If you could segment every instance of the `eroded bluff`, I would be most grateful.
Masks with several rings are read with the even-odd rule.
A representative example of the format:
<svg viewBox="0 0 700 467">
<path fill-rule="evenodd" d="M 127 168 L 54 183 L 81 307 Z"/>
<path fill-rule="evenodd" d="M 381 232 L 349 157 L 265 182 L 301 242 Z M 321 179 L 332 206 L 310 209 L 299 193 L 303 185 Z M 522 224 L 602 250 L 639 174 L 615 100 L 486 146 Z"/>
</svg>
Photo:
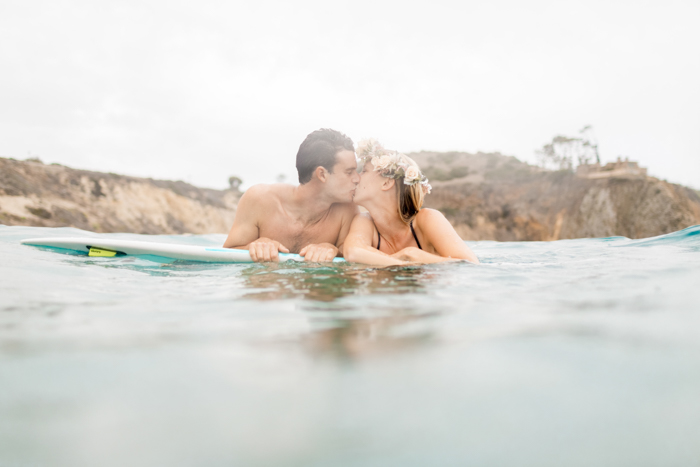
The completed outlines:
<svg viewBox="0 0 700 467">
<path fill-rule="evenodd" d="M 181 181 L 163 181 L 73 169 L 58 165 L 46 165 L 36 161 L 22 161 L 0 158 L 0 224 L 57 227 L 69 226 L 97 232 L 126 232 L 147 234 L 226 233 L 232 224 L 240 192 L 233 190 L 216 190 L 199 188 Z"/>
<path fill-rule="evenodd" d="M 700 197 L 697 191 L 650 177 L 634 178 L 582 179 L 569 172 L 548 172 L 497 153 L 447 153 L 422 152 L 411 154 L 431 180 L 434 192 L 426 198 L 426 206 L 441 210 L 465 240 L 550 240 L 589 237 L 622 236 L 640 238 L 670 233 L 700 223 Z M 58 227 L 69 226 L 97 232 L 127 232 L 153 234 L 226 233 L 232 224 L 240 194 L 237 190 L 202 189 L 183 182 L 162 181 L 72 169 L 62 166 L 0 158 L 0 224 Z"/>
<path fill-rule="evenodd" d="M 440 153 L 423 152 L 410 154 L 432 178 L 433 192 L 426 199 L 425 206 L 442 210 L 464 240 L 494 240 L 503 241 L 526 240 L 540 241 L 592 237 L 624 236 L 631 238 L 643 238 L 674 232 L 700 223 L 700 197 L 697 191 L 650 177 L 642 177 L 591 179 L 580 178 L 568 171 L 553 172 L 545 171 L 521 162 L 514 158 L 497 154 Z"/>
</svg>

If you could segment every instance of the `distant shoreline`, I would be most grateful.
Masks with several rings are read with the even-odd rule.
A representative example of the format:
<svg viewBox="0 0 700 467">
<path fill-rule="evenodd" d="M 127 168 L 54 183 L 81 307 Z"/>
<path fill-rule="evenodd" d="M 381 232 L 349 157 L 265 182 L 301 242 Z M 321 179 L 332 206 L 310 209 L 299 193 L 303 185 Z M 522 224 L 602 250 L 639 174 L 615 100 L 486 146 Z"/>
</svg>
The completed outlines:
<svg viewBox="0 0 700 467">
<path fill-rule="evenodd" d="M 434 192 L 426 197 L 425 206 L 437 209 L 444 213 L 464 240 L 541 241 L 576 238 L 620 236 L 640 238 L 662 235 L 700 224 L 700 191 L 648 177 L 629 179 L 584 179 L 566 171 L 549 172 L 497 153 L 429 152 L 411 153 L 431 180 Z M 181 181 L 158 180 L 75 169 L 56 164 L 47 165 L 35 160 L 21 161 L 0 157 L 0 224 L 54 227 L 73 227 L 96 232 L 123 232 L 149 234 L 226 233 L 232 224 L 241 192 L 236 189 L 222 190 L 200 188 Z"/>
<path fill-rule="evenodd" d="M 236 190 L 219 190 L 200 188 L 181 181 L 157 180 L 83 170 L 79 170 L 56 164 L 47 165 L 35 160 L 22 161 L 0 158 L 0 223 L 8 225 L 20 225 L 54 227 L 75 227 L 96 232 L 124 232 L 148 234 L 226 233 L 232 224 L 240 192 Z"/>
</svg>

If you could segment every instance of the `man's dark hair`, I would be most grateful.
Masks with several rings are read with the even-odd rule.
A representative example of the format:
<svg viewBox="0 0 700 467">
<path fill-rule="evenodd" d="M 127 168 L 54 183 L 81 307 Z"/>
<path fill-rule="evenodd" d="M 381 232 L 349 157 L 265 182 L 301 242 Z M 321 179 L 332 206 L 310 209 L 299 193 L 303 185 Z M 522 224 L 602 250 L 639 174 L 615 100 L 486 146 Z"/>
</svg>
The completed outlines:
<svg viewBox="0 0 700 467">
<path fill-rule="evenodd" d="M 333 173 L 333 168 L 336 163 L 336 154 L 341 150 L 347 150 L 354 151 L 353 141 L 348 136 L 335 130 L 329 129 L 319 129 L 309 134 L 300 146 L 296 158 L 296 166 L 300 184 L 304 184 L 310 181 L 313 173 L 319 166 L 323 167 L 331 173 Z"/>
</svg>

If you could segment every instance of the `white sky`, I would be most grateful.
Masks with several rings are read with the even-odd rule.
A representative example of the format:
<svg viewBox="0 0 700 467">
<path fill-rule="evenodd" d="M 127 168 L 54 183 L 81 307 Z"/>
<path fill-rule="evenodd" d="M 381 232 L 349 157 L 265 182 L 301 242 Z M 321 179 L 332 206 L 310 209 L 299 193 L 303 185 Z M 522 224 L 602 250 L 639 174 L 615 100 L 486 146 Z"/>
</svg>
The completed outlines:
<svg viewBox="0 0 700 467">
<path fill-rule="evenodd" d="M 295 182 L 294 157 L 305 135 L 320 127 L 336 128 L 355 140 L 374 135 L 387 146 L 403 151 L 426 150 L 500 151 L 534 163 L 534 151 L 557 134 L 575 135 L 587 123 L 594 127 L 604 163 L 622 155 L 640 161 L 654 176 L 700 188 L 700 1 L 480 1 L 419 3 L 368 1 L 196 1 L 121 1 L 115 2 L 1 0 L 0 5 L 0 156 L 22 159 L 32 156 L 78 168 L 185 181 L 215 188 L 226 188 L 229 175 L 239 175 L 247 184 L 273 181 L 280 172 Z"/>
</svg>

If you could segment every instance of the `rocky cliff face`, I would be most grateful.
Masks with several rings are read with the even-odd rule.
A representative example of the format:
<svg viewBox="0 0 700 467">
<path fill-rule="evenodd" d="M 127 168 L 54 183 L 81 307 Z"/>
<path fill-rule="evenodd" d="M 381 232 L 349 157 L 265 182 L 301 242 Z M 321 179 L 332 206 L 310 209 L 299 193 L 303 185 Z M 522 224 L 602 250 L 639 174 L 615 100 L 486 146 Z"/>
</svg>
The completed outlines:
<svg viewBox="0 0 700 467">
<path fill-rule="evenodd" d="M 568 172 L 546 172 L 523 163 L 514 158 L 497 154 L 440 153 L 423 152 L 411 154 L 431 179 L 433 193 L 426 198 L 426 206 L 441 210 L 465 240 L 550 240 L 587 237 L 622 236 L 640 238 L 670 233 L 700 223 L 700 197 L 696 191 L 652 178 L 591 180 L 579 178 Z M 161 181 L 71 169 L 63 166 L 0 158 L 0 225 L 69 226 L 99 232 L 128 232 L 154 234 L 208 233 L 226 233 L 232 224 L 240 195 L 239 191 L 202 189 L 183 182 Z"/>
<path fill-rule="evenodd" d="M 183 182 L 162 181 L 72 169 L 58 165 L 45 165 L 37 161 L 22 161 L 0 158 L 0 224 L 56 227 L 69 226 L 97 232 L 128 232 L 150 234 L 213 233 L 226 233 L 232 224 L 240 193 L 232 190 L 215 190 L 198 188 Z"/>
<path fill-rule="evenodd" d="M 613 178 L 594 180 L 579 178 L 569 172 L 546 172 L 501 154 L 433 153 L 423 152 L 410 155 L 427 171 L 444 175 L 433 183 L 433 193 L 426 198 L 426 206 L 441 210 L 452 223 L 462 238 L 469 240 L 550 240 L 592 237 L 625 236 L 631 238 L 643 238 L 672 232 L 700 223 L 700 197 L 696 191 L 649 177 L 629 179 Z M 460 175 L 451 178 L 450 173 Z"/>
</svg>

